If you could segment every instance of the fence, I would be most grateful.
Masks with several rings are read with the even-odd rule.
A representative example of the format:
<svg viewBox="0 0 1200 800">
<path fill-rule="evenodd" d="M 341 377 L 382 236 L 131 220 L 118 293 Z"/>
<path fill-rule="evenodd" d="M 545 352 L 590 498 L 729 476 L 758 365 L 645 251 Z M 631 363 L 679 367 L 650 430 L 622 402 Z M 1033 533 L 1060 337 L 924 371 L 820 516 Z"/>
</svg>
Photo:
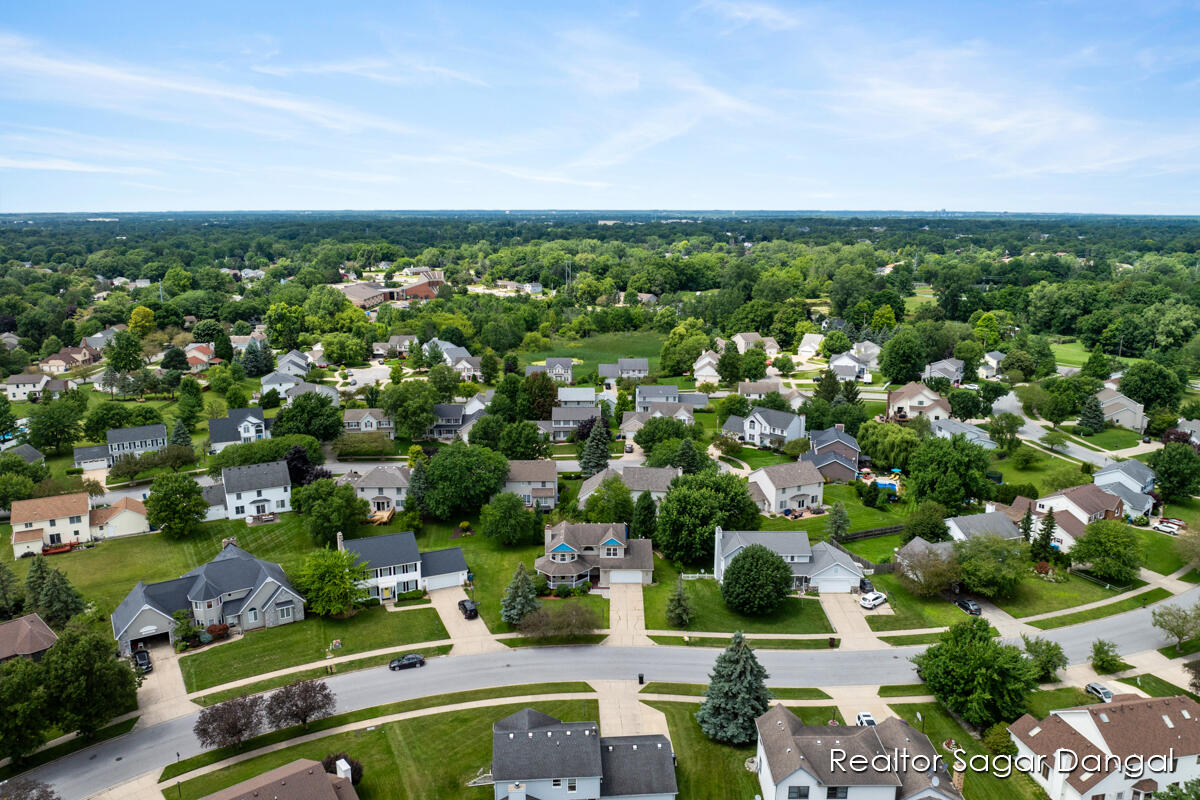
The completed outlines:
<svg viewBox="0 0 1200 800">
<path fill-rule="evenodd" d="M 892 535 L 903 530 L 903 525 L 895 525 L 849 533 L 840 541 L 828 540 L 831 545 L 848 556 L 860 566 L 877 574 L 890 574 L 896 571 L 896 562 L 881 563 L 877 564 L 848 550 L 842 543 Z"/>
<path fill-rule="evenodd" d="M 698 574 L 681 574 L 681 578 L 684 580 L 715 579 L 715 574 L 709 573 L 700 573 Z"/>
</svg>

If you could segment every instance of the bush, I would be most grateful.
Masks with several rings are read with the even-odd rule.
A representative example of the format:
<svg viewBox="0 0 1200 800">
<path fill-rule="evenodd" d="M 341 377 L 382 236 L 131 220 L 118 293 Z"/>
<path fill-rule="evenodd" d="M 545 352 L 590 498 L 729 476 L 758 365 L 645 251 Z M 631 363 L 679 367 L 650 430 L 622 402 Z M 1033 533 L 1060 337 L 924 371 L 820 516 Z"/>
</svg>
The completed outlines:
<svg viewBox="0 0 1200 800">
<path fill-rule="evenodd" d="M 206 632 L 215 640 L 223 640 L 229 636 L 229 626 L 226 624 L 215 624 L 207 627 Z"/>
<path fill-rule="evenodd" d="M 198 636 L 199 642 L 203 645 L 209 644 L 214 640 L 213 636 L 206 632 L 201 632 Z"/>
<path fill-rule="evenodd" d="M 396 595 L 395 600 L 400 601 L 419 599 L 425 596 L 426 592 L 420 589 L 415 589 L 415 590 L 399 593 Z"/>
<path fill-rule="evenodd" d="M 79 467 L 70 467 L 65 470 L 65 474 L 69 476 L 76 475 L 81 475 L 83 472 L 83 468 Z"/>
<path fill-rule="evenodd" d="M 459 523 L 459 529 L 464 532 L 467 532 L 471 530 L 471 523 L 468 521 L 463 521 Z"/>
<path fill-rule="evenodd" d="M 343 752 L 328 755 L 322 761 L 322 765 L 325 771 L 329 774 L 337 774 L 336 764 L 338 760 L 345 760 L 351 768 L 351 783 L 358 786 L 363 776 L 363 766 L 361 762 Z"/>
<path fill-rule="evenodd" d="M 1001 721 L 989 727 L 984 734 L 983 743 L 992 754 L 999 755 L 1016 755 L 1017 749 L 1008 732 L 1007 725 Z"/>
<path fill-rule="evenodd" d="M 379 597 L 368 597 L 359 601 L 358 605 L 363 608 L 368 608 L 380 606 L 383 603 Z"/>
<path fill-rule="evenodd" d="M 565 585 L 556 586 L 553 591 L 554 596 L 560 598 L 567 598 L 573 596 L 574 592 L 573 587 Z"/>
<path fill-rule="evenodd" d="M 1080 464 L 1080 473 L 1087 475 L 1091 475 L 1094 469 L 1093 464 L 1085 461 Z"/>
<path fill-rule="evenodd" d="M 1132 524 L 1136 526 L 1149 526 L 1149 520 L 1146 515 L 1139 515 L 1132 520 Z"/>
<path fill-rule="evenodd" d="M 1126 666 L 1118 655 L 1115 644 L 1110 641 L 1100 639 L 1092 643 L 1091 667 L 1099 674 L 1110 674 L 1121 670 Z"/>
<path fill-rule="evenodd" d="M 550 595 L 550 590 L 548 580 L 546 576 L 539 573 L 533 579 L 533 583 L 534 589 L 538 596 L 542 597 Z"/>
</svg>

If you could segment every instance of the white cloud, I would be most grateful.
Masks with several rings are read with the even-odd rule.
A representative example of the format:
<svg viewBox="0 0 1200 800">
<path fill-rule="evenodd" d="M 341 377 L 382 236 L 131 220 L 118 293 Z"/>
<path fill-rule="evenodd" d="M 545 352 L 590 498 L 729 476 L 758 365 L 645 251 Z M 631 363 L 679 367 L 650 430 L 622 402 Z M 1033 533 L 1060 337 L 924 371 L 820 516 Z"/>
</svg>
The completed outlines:
<svg viewBox="0 0 1200 800">
<path fill-rule="evenodd" d="M 426 76 L 450 80 L 482 87 L 488 86 L 487 82 L 468 73 L 444 67 L 418 59 L 373 57 L 351 60 L 288 65 L 269 63 L 254 64 L 251 69 L 257 72 L 278 77 L 289 77 L 297 75 L 348 75 L 391 84 L 412 84 Z"/>
<path fill-rule="evenodd" d="M 154 172 L 150 169 L 128 166 L 121 166 L 86 163 L 62 158 L 42 157 L 14 157 L 0 156 L 0 169 L 53 171 L 58 172 L 104 173 L 143 174 Z"/>
<path fill-rule="evenodd" d="M 704 0 L 699 6 L 713 12 L 727 20 L 739 25 L 755 24 L 774 30 L 790 30 L 798 27 L 803 23 L 800 15 L 779 8 L 770 4 L 753 2 L 740 2 L 724 0 Z"/>
</svg>

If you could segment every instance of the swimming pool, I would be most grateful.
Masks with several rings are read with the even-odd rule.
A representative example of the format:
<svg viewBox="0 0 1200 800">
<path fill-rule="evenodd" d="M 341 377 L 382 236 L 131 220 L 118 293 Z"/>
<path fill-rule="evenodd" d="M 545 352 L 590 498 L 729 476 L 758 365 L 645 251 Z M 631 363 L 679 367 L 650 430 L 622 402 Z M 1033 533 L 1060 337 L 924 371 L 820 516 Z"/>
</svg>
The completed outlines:
<svg viewBox="0 0 1200 800">
<path fill-rule="evenodd" d="M 895 492 L 898 492 L 899 486 L 897 482 L 889 481 L 882 481 L 876 480 L 875 483 L 882 489 L 889 489 Z"/>
</svg>

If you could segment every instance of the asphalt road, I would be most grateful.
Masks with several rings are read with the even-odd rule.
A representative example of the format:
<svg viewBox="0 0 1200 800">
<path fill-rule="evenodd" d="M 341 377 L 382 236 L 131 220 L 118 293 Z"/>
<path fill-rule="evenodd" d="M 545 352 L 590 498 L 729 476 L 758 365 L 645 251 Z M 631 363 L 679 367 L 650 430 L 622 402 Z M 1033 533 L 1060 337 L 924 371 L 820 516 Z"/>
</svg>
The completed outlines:
<svg viewBox="0 0 1200 800">
<path fill-rule="evenodd" d="M 709 649 L 678 647 L 632 648 L 574 647 L 570 648 L 519 648 L 497 653 L 431 659 L 424 669 L 393 673 L 381 667 L 332 677 L 327 681 L 337 695 L 339 712 L 424 696 L 496 686 L 569 680 L 632 679 L 642 672 L 647 680 L 705 683 L 717 651 Z M 94 746 L 33 770 L 30 776 L 52 783 L 64 797 L 85 797 L 172 762 L 178 752 L 184 758 L 201 752 L 191 731 L 195 714 L 142 729 Z M 769 685 L 809 687 L 906 683 L 916 680 L 909 659 L 923 648 L 913 647 L 866 651 L 758 651 L 758 657 L 769 674 Z M 1150 622 L 1150 609 L 1144 609 L 1044 633 L 1045 638 L 1061 643 L 1072 664 L 1089 660 L 1092 641 L 1102 637 L 1115 642 L 1122 653 L 1135 653 L 1169 644 Z M 1166 602 L 1187 606 L 1200 599 L 1199 587 Z"/>
<path fill-rule="evenodd" d="M 1022 417 L 1024 422 L 1019 431 L 1020 436 L 1039 442 L 1046 430 L 1028 418 L 1023 413 L 1020 402 L 1015 393 L 1011 392 L 996 401 L 993 405 L 992 413 L 1010 412 Z M 1081 461 L 1085 461 L 1101 467 L 1114 463 L 1113 459 L 1102 453 L 1084 447 L 1069 441 L 1059 450 L 1064 454 Z"/>
</svg>

